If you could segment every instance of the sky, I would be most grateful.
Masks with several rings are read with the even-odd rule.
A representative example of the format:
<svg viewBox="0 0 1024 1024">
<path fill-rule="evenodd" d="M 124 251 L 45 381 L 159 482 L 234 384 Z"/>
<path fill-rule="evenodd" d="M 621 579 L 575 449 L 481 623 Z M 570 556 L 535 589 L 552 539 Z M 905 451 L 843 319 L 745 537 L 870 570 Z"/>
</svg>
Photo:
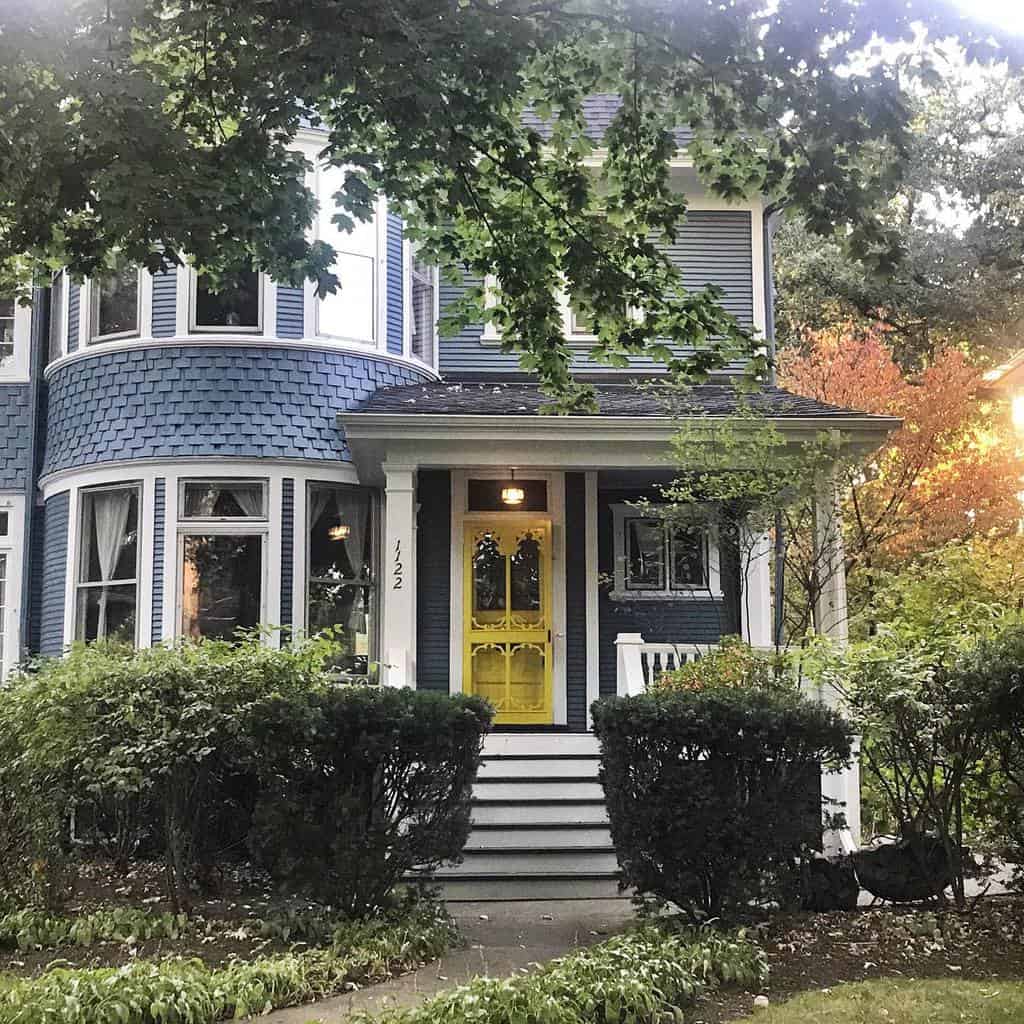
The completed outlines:
<svg viewBox="0 0 1024 1024">
<path fill-rule="evenodd" d="M 955 0 L 958 6 L 979 20 L 1024 35 L 1024 0 Z"/>
</svg>

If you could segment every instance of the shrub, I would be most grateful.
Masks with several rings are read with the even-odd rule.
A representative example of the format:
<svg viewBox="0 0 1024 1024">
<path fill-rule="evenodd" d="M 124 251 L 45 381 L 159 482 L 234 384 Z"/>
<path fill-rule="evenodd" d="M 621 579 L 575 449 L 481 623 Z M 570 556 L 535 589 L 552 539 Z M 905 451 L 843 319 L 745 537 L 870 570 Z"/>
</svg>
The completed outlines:
<svg viewBox="0 0 1024 1024">
<path fill-rule="evenodd" d="M 786 686 L 792 680 L 780 659 L 757 651 L 736 636 L 723 637 L 719 646 L 671 671 L 663 672 L 653 683 L 654 690 L 703 690 L 717 688 L 760 689 L 768 690 Z"/>
<path fill-rule="evenodd" d="M 822 763 L 836 765 L 850 758 L 851 729 L 836 712 L 795 694 L 721 688 L 697 691 L 662 692 L 598 701 L 593 706 L 594 727 L 601 744 L 601 772 L 614 842 L 625 885 L 673 902 L 698 919 L 744 902 L 762 893 L 766 885 L 791 869 L 795 858 L 821 843 L 822 811 L 819 778 Z"/>
<path fill-rule="evenodd" d="M 723 984 L 752 986 L 762 982 L 767 972 L 763 952 L 743 938 L 710 932 L 678 931 L 667 925 L 642 927 L 552 962 L 537 972 L 508 979 L 478 979 L 411 1010 L 397 1010 L 371 1019 L 378 1024 L 521 1024 L 592 1024 L 599 1022 L 682 1020 L 681 1007 L 692 1002 L 701 991 Z M 368 1024 L 370 1018 L 358 1014 L 354 1021 Z"/>
<path fill-rule="evenodd" d="M 489 704 L 476 697 L 454 697 L 409 689 L 346 687 L 316 693 L 301 716 L 279 721 L 265 739 L 272 773 L 263 786 L 254 815 L 251 845 L 255 857 L 275 878 L 355 915 L 384 906 L 388 895 L 412 868 L 430 869 L 459 857 L 470 829 L 470 793 L 493 712 Z"/>
</svg>

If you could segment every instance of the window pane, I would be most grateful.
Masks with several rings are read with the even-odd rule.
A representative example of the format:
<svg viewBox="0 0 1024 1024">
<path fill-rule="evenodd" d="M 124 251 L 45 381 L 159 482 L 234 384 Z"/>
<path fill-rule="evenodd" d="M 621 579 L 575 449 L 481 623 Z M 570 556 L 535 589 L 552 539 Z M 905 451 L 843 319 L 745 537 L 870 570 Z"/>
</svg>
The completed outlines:
<svg viewBox="0 0 1024 1024">
<path fill-rule="evenodd" d="M 672 537 L 672 588 L 703 587 L 708 586 L 706 559 L 706 539 L 702 532 L 692 531 L 677 531 Z"/>
<path fill-rule="evenodd" d="M 97 337 L 138 331 L 138 300 L 139 276 L 137 267 L 126 267 L 111 276 L 95 281 L 92 293 L 95 304 L 92 336 Z"/>
<path fill-rule="evenodd" d="M 197 276 L 195 324 L 197 328 L 209 327 L 226 328 L 257 328 L 259 324 L 259 274 L 253 270 L 245 270 L 225 278 L 221 283 L 221 287 L 217 292 L 211 291 L 203 275 Z"/>
<path fill-rule="evenodd" d="M 83 492 L 83 525 L 82 534 L 84 547 L 82 556 L 80 582 L 107 582 L 115 580 L 134 580 L 136 576 L 138 533 L 138 492 L 135 487 L 110 490 Z"/>
<path fill-rule="evenodd" d="M 527 532 L 523 537 L 519 538 L 516 550 L 510 559 L 511 580 L 510 584 L 512 612 L 539 611 L 541 607 L 541 548 L 538 538 L 531 532 Z"/>
<path fill-rule="evenodd" d="M 62 328 L 63 300 L 65 280 L 62 274 L 55 274 L 51 283 L 49 337 L 48 358 L 51 362 L 59 357 L 63 350 Z"/>
<path fill-rule="evenodd" d="M 264 518 L 266 514 L 266 488 L 261 481 L 194 481 L 185 483 L 183 518 Z"/>
<path fill-rule="evenodd" d="M 659 520 L 641 519 L 631 519 L 626 521 L 627 537 L 627 573 L 626 584 L 628 589 L 663 589 L 665 585 L 665 527 Z"/>
<path fill-rule="evenodd" d="M 432 364 L 434 357 L 434 341 L 435 323 L 434 316 L 435 296 L 433 268 L 414 259 L 412 278 L 412 351 L 415 356 L 425 362 Z"/>
<path fill-rule="evenodd" d="M 82 641 L 92 641 L 102 639 L 134 644 L 135 640 L 136 605 L 136 584 L 82 588 L 78 590 L 77 626 L 77 640 Z"/>
<path fill-rule="evenodd" d="M 506 558 L 501 552 L 498 539 L 491 532 L 486 532 L 477 539 L 473 559 L 473 606 L 472 610 L 474 614 L 501 611 L 506 610 Z"/>
<path fill-rule="evenodd" d="M 0 537 L 7 537 L 9 530 L 9 518 L 10 514 L 6 511 L 0 511 Z"/>
<path fill-rule="evenodd" d="M 339 290 L 333 294 L 324 296 L 320 304 L 318 328 L 320 334 L 363 342 L 372 342 L 374 338 L 374 280 L 375 258 L 352 253 L 338 253 L 333 269 L 340 281 Z"/>
<path fill-rule="evenodd" d="M 308 495 L 309 549 L 310 580 L 368 580 L 372 577 L 373 557 L 373 506 L 370 493 L 358 488 L 324 485 L 310 485 Z"/>
<path fill-rule="evenodd" d="M 262 603 L 262 538 L 258 535 L 222 535 L 200 536 L 185 536 L 182 581 L 182 634 L 191 638 L 231 639 L 237 630 L 253 628 L 260 624 Z"/>
<path fill-rule="evenodd" d="M 503 488 L 510 485 L 513 481 L 501 479 L 469 479 L 467 489 L 468 505 L 469 511 L 506 511 L 512 508 L 501 501 L 501 492 Z M 520 480 L 517 476 L 513 485 L 524 490 L 524 501 L 513 507 L 515 511 L 541 512 L 547 510 L 547 488 L 545 480 Z"/>
<path fill-rule="evenodd" d="M 13 356 L 14 349 L 15 300 L 0 298 L 0 364 Z"/>
<path fill-rule="evenodd" d="M 334 664 L 346 671 L 362 675 L 367 674 L 372 656 L 373 627 L 372 592 L 371 587 L 347 584 L 312 582 L 309 589 L 308 629 L 311 635 L 333 626 L 336 639 L 343 645 L 343 652 Z"/>
</svg>

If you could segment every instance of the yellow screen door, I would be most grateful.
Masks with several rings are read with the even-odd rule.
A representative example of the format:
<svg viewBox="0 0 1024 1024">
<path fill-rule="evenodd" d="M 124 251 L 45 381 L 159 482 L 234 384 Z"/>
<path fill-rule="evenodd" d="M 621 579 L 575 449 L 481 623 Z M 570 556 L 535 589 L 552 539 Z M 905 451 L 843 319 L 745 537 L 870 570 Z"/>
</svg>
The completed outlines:
<svg viewBox="0 0 1024 1024">
<path fill-rule="evenodd" d="M 551 523 L 546 520 L 518 517 L 514 519 L 468 520 L 465 525 L 464 570 L 464 690 L 486 697 L 497 709 L 496 724 L 549 724 L 553 721 L 551 643 Z"/>
</svg>

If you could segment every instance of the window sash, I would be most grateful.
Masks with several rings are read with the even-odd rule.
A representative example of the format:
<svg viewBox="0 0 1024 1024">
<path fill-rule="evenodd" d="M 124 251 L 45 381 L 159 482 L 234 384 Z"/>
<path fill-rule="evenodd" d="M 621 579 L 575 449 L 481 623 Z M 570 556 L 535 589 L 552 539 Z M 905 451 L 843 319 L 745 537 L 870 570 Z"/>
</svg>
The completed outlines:
<svg viewBox="0 0 1024 1024">
<path fill-rule="evenodd" d="M 236 520 L 229 526 L 200 524 L 179 530 L 178 537 L 177 633 L 182 636 L 220 637 L 220 633 L 198 631 L 203 610 L 199 604 L 199 591 L 196 592 L 195 603 L 190 622 L 185 621 L 189 611 L 189 597 L 186 593 L 187 576 L 186 571 L 187 558 L 190 540 L 214 539 L 244 539 L 256 542 L 259 559 L 255 598 L 256 617 L 251 627 L 262 625 L 266 616 L 266 601 L 268 586 L 268 533 L 266 529 L 254 528 L 252 520 Z M 252 628 L 247 624 L 243 623 L 235 628 Z"/>
<path fill-rule="evenodd" d="M 208 324 L 199 322 L 199 294 L 208 290 L 202 286 L 202 276 L 194 268 L 191 273 L 190 301 L 189 306 L 189 321 L 191 333 L 213 333 L 252 334 L 262 333 L 264 320 L 264 275 L 254 270 L 250 272 L 255 275 L 256 299 L 256 324 Z"/>
<path fill-rule="evenodd" d="M 709 560 L 710 549 L 708 531 L 704 529 L 691 532 L 687 536 L 696 538 L 701 561 L 701 579 L 697 582 L 686 580 L 681 581 L 676 578 L 677 567 L 676 552 L 676 545 L 680 536 L 680 531 L 667 528 L 668 538 L 669 572 L 670 586 L 673 591 L 680 591 L 709 589 Z"/>
<path fill-rule="evenodd" d="M 97 278 L 90 282 L 89 296 L 90 304 L 90 319 L 89 344 L 138 336 L 140 332 L 142 287 L 141 286 L 140 271 L 138 267 L 130 267 L 122 270 L 108 278 Z M 114 330 L 102 331 L 104 292 L 111 282 L 123 278 L 129 281 L 134 275 L 134 302 L 135 318 L 132 326 Z"/>
<path fill-rule="evenodd" d="M 0 366 L 15 355 L 15 320 L 16 307 L 14 298 L 0 298 Z"/>
<path fill-rule="evenodd" d="M 264 479 L 240 478 L 190 478 L 180 481 L 179 500 L 180 513 L 178 519 L 184 523 L 232 523 L 243 524 L 268 521 L 268 481 Z M 191 488 L 204 488 L 208 491 L 223 491 L 230 494 L 233 490 L 260 488 L 260 512 L 253 514 L 244 514 L 228 516 L 187 512 L 189 492 Z"/>
<path fill-rule="evenodd" d="M 63 354 L 65 348 L 64 333 L 66 329 L 64 312 L 65 304 L 66 281 L 63 272 L 59 272 L 51 279 L 50 316 L 48 347 L 48 362 L 53 362 Z"/>
<path fill-rule="evenodd" d="M 698 582 L 677 579 L 676 546 L 680 531 L 660 520 L 647 517 L 625 517 L 622 522 L 624 563 L 623 572 L 623 582 L 626 590 L 669 594 L 702 590 L 710 590 L 710 532 L 705 527 L 686 536 L 697 535 L 702 565 L 702 579 Z M 633 575 L 634 528 L 635 524 L 644 524 L 653 529 L 660 529 L 660 557 L 657 582 L 637 580 Z"/>
</svg>

